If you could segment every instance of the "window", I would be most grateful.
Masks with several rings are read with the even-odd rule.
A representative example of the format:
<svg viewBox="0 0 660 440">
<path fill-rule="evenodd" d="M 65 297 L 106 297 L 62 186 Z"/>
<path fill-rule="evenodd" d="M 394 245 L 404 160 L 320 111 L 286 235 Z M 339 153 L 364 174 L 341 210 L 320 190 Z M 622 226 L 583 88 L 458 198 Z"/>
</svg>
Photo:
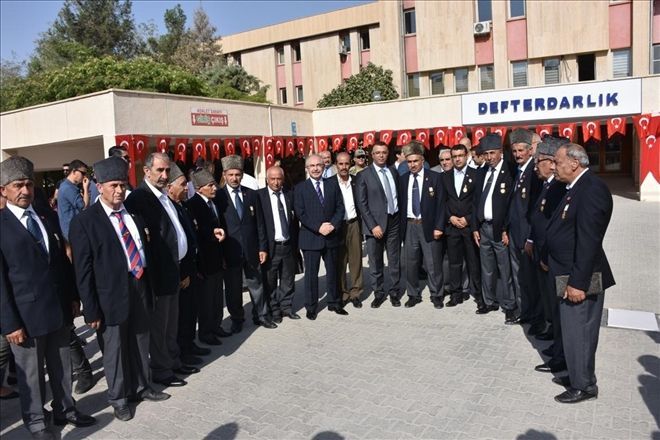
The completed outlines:
<svg viewBox="0 0 660 440">
<path fill-rule="evenodd" d="M 516 18 L 525 16 L 525 0 L 509 0 L 509 18 Z"/>
<path fill-rule="evenodd" d="M 303 87 L 304 86 L 297 86 L 295 87 L 296 99 L 296 103 L 302 103 L 304 102 Z"/>
<path fill-rule="evenodd" d="M 287 105 L 287 93 L 286 88 L 280 88 L 279 91 L 279 97 L 278 95 L 279 100 L 279 104 L 285 105 L 286 103 Z"/>
<path fill-rule="evenodd" d="M 631 51 L 629 47 L 625 49 L 617 50 L 612 51 L 613 69 L 613 78 L 622 78 L 631 76 Z"/>
<path fill-rule="evenodd" d="M 429 76 L 430 82 L 431 95 L 444 94 L 444 88 L 443 71 L 437 72 L 431 72 Z"/>
<path fill-rule="evenodd" d="M 657 44 L 653 45 L 653 52 L 652 69 L 652 73 L 656 74 L 660 73 L 660 44 Z"/>
<path fill-rule="evenodd" d="M 241 57 L 240 53 L 235 53 L 237 54 L 233 54 L 232 57 L 235 64 L 240 66 L 242 65 L 241 61 Z"/>
<path fill-rule="evenodd" d="M 351 48 L 350 35 L 348 34 L 344 34 L 340 36 L 340 43 L 342 48 L 345 49 L 346 53 L 350 53 L 351 52 Z"/>
<path fill-rule="evenodd" d="M 485 65 L 479 67 L 480 75 L 480 86 L 481 90 L 491 90 L 495 88 L 494 83 L 494 65 Z"/>
<path fill-rule="evenodd" d="M 560 84 L 560 70 L 559 72 L 560 61 L 557 57 L 543 60 L 544 70 L 545 84 Z"/>
<path fill-rule="evenodd" d="M 492 21 L 492 0 L 476 0 L 477 4 L 477 13 L 478 21 Z"/>
<path fill-rule="evenodd" d="M 277 47 L 276 48 L 276 56 L 277 64 L 280 65 L 284 64 L 285 62 L 284 52 L 284 48 L 281 46 Z"/>
<path fill-rule="evenodd" d="M 459 68 L 454 70 L 455 84 L 455 92 L 459 93 L 468 92 L 468 68 Z"/>
<path fill-rule="evenodd" d="M 516 62 L 512 62 L 512 79 L 513 87 L 523 87 L 528 85 L 528 65 L 527 61 L 520 61 Z"/>
<path fill-rule="evenodd" d="M 367 29 L 365 30 L 360 31 L 360 42 L 361 50 L 370 50 L 370 39 L 369 30 Z"/>
<path fill-rule="evenodd" d="M 420 96 L 420 90 L 419 75 L 420 74 L 417 73 L 413 74 L 409 74 L 407 78 L 408 88 L 408 97 L 415 97 Z"/>
<path fill-rule="evenodd" d="M 291 45 L 292 54 L 293 62 L 300 62 L 301 60 L 301 56 L 300 43 L 298 42 L 292 42 Z"/>
<path fill-rule="evenodd" d="M 405 28 L 404 30 L 406 35 L 411 34 L 416 34 L 416 17 L 414 8 L 408 10 L 404 11 L 404 24 Z"/>
<path fill-rule="evenodd" d="M 593 53 L 591 54 L 578 55 L 577 59 L 578 67 L 578 81 L 588 81 L 595 80 L 595 56 Z"/>
</svg>

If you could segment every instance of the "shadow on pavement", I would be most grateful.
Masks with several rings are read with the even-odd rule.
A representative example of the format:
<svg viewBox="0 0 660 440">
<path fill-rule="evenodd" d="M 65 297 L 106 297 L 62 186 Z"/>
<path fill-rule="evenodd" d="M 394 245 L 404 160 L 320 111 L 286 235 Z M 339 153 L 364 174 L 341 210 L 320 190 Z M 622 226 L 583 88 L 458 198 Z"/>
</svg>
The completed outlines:
<svg viewBox="0 0 660 440">
<path fill-rule="evenodd" d="M 239 431 L 239 426 L 235 422 L 231 422 L 223 425 L 217 428 L 204 437 L 203 440 L 232 440 L 236 438 Z"/>
<path fill-rule="evenodd" d="M 333 431 L 323 431 L 316 434 L 312 437 L 312 440 L 343 440 L 346 438 L 341 435 Z"/>
<path fill-rule="evenodd" d="M 533 430 L 535 429 L 530 429 L 523 434 L 518 435 L 515 440 L 557 440 L 557 437 L 553 434 L 548 432 Z"/>
<path fill-rule="evenodd" d="M 652 355 L 643 355 L 638 358 L 638 362 L 644 367 L 646 373 L 638 376 L 639 384 L 638 390 L 644 402 L 647 406 L 651 414 L 654 418 L 657 426 L 660 428 L 660 357 Z M 660 333 L 656 332 L 646 332 L 656 343 L 660 343 Z M 653 439 L 660 438 L 660 432 L 653 432 Z"/>
</svg>

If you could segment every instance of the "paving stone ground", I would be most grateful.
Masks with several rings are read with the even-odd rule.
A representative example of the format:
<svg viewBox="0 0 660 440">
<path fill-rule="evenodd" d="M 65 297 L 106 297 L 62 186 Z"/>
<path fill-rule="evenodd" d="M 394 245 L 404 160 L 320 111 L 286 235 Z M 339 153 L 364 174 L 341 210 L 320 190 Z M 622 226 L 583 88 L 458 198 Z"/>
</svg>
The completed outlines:
<svg viewBox="0 0 660 440">
<path fill-rule="evenodd" d="M 556 404 L 552 397 L 564 390 L 551 382 L 551 375 L 535 372 L 532 367 L 544 360 L 539 351 L 548 345 L 527 337 L 522 326 L 505 326 L 503 313 L 475 316 L 472 301 L 456 308 L 433 309 L 426 290 L 423 302 L 412 309 L 394 308 L 387 302 L 377 311 L 366 306 L 358 311 L 349 305 L 347 318 L 323 311 L 315 322 L 286 320 L 276 331 L 247 325 L 242 334 L 224 340 L 224 345 L 214 348 L 200 374 L 190 376 L 187 387 L 167 389 L 173 398 L 161 403 L 142 402 L 135 410 L 135 418 L 127 423 L 115 421 L 105 399 L 106 387 L 95 337 L 82 326 L 78 330 L 90 341 L 86 348 L 99 382 L 89 393 L 77 397 L 79 410 L 95 415 L 99 421 L 94 427 L 54 429 L 64 439 L 235 439 L 442 439 L 660 439 L 660 333 L 602 327 L 596 365 L 600 391 L 599 399 L 572 406 Z M 615 196 L 615 212 L 604 244 L 618 284 L 606 293 L 606 307 L 660 312 L 660 237 L 660 204 L 628 199 L 624 196 Z M 23 439 L 29 436 L 21 424 L 18 400 L 0 402 L 0 433 L 3 440 Z M 298 307 L 302 306 L 303 285 L 297 281 Z"/>
</svg>

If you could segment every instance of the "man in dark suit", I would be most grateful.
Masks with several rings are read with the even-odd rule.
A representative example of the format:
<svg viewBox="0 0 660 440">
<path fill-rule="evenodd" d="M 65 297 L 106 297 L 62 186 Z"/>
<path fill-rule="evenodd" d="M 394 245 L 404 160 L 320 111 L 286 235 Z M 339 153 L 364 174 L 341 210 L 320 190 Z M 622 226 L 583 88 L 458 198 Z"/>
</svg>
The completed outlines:
<svg viewBox="0 0 660 440">
<path fill-rule="evenodd" d="M 362 238 L 359 212 L 356 207 L 356 179 L 350 175 L 350 154 L 342 152 L 336 156 L 337 180 L 342 196 L 345 212 L 340 231 L 341 243 L 338 249 L 337 275 L 339 291 L 343 304 L 352 303 L 355 308 L 362 308 L 362 302 L 360 297 L 363 292 L 362 261 Z M 346 280 L 346 268 L 348 266 L 351 282 L 349 290 Z"/>
<path fill-rule="evenodd" d="M 197 193 L 186 203 L 196 228 L 196 238 L 199 246 L 198 265 L 198 271 L 200 275 L 200 291 L 197 303 L 198 307 L 199 322 L 198 337 L 202 343 L 213 346 L 221 345 L 220 337 L 227 337 L 232 334 L 221 328 L 224 307 L 223 276 L 223 255 L 221 242 L 225 239 L 225 234 L 222 224 L 225 218 L 219 215 L 219 209 L 214 202 L 217 192 L 217 185 L 213 175 L 207 169 L 199 169 L 192 173 L 191 181 Z M 228 299 L 227 303 L 230 307 L 230 312 L 238 313 L 238 305 Z"/>
<path fill-rule="evenodd" d="M 71 364 L 69 348 L 71 322 L 73 315 L 79 313 L 80 308 L 71 265 L 66 255 L 65 244 L 58 226 L 43 213 L 37 212 L 32 205 L 34 198 L 34 181 L 33 164 L 23 157 L 15 156 L 0 163 L 0 191 L 8 204 L 0 212 L 0 329 L 10 343 L 17 367 L 17 375 L 23 421 L 34 439 L 55 439 L 54 435 L 47 427 L 43 405 L 46 400 L 44 363 L 45 361 L 53 397 L 54 424 L 61 425 L 90 426 L 96 422 L 94 418 L 78 412 L 71 394 Z"/>
<path fill-rule="evenodd" d="M 481 288 L 480 265 L 478 251 L 470 233 L 473 209 L 473 197 L 476 187 L 477 173 L 476 169 L 467 166 L 468 151 L 464 145 L 460 144 L 451 148 L 451 156 L 454 167 L 452 171 L 443 174 L 443 183 L 446 225 L 445 232 L 449 262 L 449 289 L 451 293 L 451 299 L 446 305 L 451 308 L 463 302 L 463 266 L 465 262 L 469 280 L 468 288 L 476 303 L 478 308 L 484 309 L 484 303 Z"/>
<path fill-rule="evenodd" d="M 401 246 L 398 196 L 399 180 L 399 174 L 396 169 L 387 167 L 388 149 L 387 145 L 377 142 L 372 149 L 372 164 L 356 176 L 356 203 L 362 222 L 362 233 L 366 236 L 367 252 L 369 259 L 369 266 L 373 282 L 374 299 L 371 305 L 372 309 L 380 307 L 387 298 L 384 285 L 384 264 L 383 253 L 387 251 L 388 269 L 391 280 L 391 285 L 388 292 L 392 306 L 399 307 L 402 294 L 400 283 L 400 250 Z"/>
<path fill-rule="evenodd" d="M 300 220 L 301 226 L 299 237 L 299 245 L 304 254 L 305 274 L 304 281 L 306 297 L 305 296 L 306 317 L 311 320 L 315 320 L 317 316 L 317 307 L 319 295 L 318 288 L 318 275 L 321 257 L 325 263 L 328 310 L 341 315 L 347 315 L 339 297 L 336 276 L 336 266 L 337 248 L 340 244 L 339 228 L 344 217 L 344 207 L 342 197 L 336 179 L 322 180 L 323 166 L 323 160 L 320 155 L 312 154 L 306 159 L 306 167 L 310 178 L 296 185 L 294 193 L 294 207 L 296 214 Z"/>
<path fill-rule="evenodd" d="M 408 299 L 404 306 L 409 308 L 414 306 L 422 301 L 419 280 L 419 269 L 423 262 L 427 274 L 427 281 L 430 291 L 431 301 L 437 309 L 443 308 L 443 295 L 442 288 L 443 284 L 441 239 L 444 227 L 444 206 L 442 200 L 443 191 L 440 174 L 424 168 L 424 147 L 419 143 L 414 141 L 404 146 L 403 151 L 407 159 L 409 171 L 401 176 L 399 190 L 401 211 L 401 233 L 404 249 Z"/>
<path fill-rule="evenodd" d="M 510 243 L 508 247 L 511 263 L 511 274 L 517 306 L 520 311 L 521 322 L 527 322 L 531 324 L 529 332 L 532 336 L 546 331 L 542 313 L 542 307 L 541 298 L 537 289 L 536 273 L 532 259 L 524 251 L 524 246 L 530 230 L 529 219 L 529 211 L 534 205 L 543 184 L 534 171 L 532 143 L 532 132 L 525 129 L 515 129 L 510 136 L 512 154 L 516 164 L 514 184 L 509 212 L 509 233 Z"/>
<path fill-rule="evenodd" d="M 503 161 L 501 138 L 498 134 L 488 134 L 480 140 L 479 148 L 485 156 L 488 166 L 478 171 L 474 199 L 473 220 L 471 226 L 473 237 L 480 250 L 482 290 L 486 307 L 477 309 L 477 315 L 497 310 L 501 305 L 505 312 L 505 324 L 514 324 L 520 320 L 512 284 L 509 254 L 507 248 L 510 244 L 508 232 L 508 213 L 513 185 L 513 180 L 508 167 Z M 498 277 L 503 285 L 500 291 L 498 287 Z"/>
<path fill-rule="evenodd" d="M 244 319 L 242 299 L 243 273 L 252 303 L 252 315 L 254 324 L 271 329 L 278 328 L 268 315 L 268 304 L 264 291 L 261 267 L 268 259 L 268 248 L 261 205 L 256 192 L 241 185 L 243 174 L 243 162 L 240 156 L 232 155 L 222 158 L 223 175 L 227 185 L 217 193 L 216 199 L 220 214 L 226 227 L 227 236 L 223 245 L 224 256 L 226 264 L 225 285 L 228 306 L 232 321 L 232 333 L 241 332 Z"/>
<path fill-rule="evenodd" d="M 266 176 L 267 187 L 260 189 L 258 194 L 263 213 L 269 257 L 263 267 L 264 288 L 266 297 L 269 301 L 271 312 L 274 322 L 281 323 L 284 316 L 290 319 L 300 319 L 299 315 L 292 310 L 292 303 L 295 292 L 295 276 L 297 265 L 299 224 L 293 206 L 293 193 L 283 189 L 285 179 L 283 168 L 276 166 L 267 169 Z"/>
<path fill-rule="evenodd" d="M 583 147 L 575 144 L 568 144 L 560 146 L 555 156 L 557 179 L 566 184 L 568 190 L 550 219 L 547 228 L 548 265 L 551 278 L 569 276 L 560 304 L 560 317 L 568 376 L 562 380 L 569 388 L 554 399 L 561 403 L 573 403 L 596 398 L 598 394 L 595 371 L 595 355 L 597 347 L 604 300 L 604 290 L 616 284 L 602 245 L 613 210 L 613 202 L 611 194 L 605 183 L 589 170 L 589 158 Z"/>
<path fill-rule="evenodd" d="M 98 201 L 71 222 L 70 235 L 78 288 L 84 305 L 85 322 L 98 333 L 99 343 L 103 350 L 103 362 L 108 389 L 108 399 L 118 420 L 127 421 L 133 417 L 128 406 L 128 400 L 163 401 L 171 396 L 152 390 L 149 366 L 149 322 L 154 300 L 150 282 L 159 276 L 150 266 L 151 256 L 148 246 L 150 235 L 141 218 L 129 214 L 123 204 L 126 188 L 128 164 L 120 158 L 112 157 L 94 164 L 100 196 Z"/>
<path fill-rule="evenodd" d="M 181 374 L 190 374 L 198 372 L 197 368 L 183 365 L 180 360 L 180 350 L 177 343 L 180 278 L 180 263 L 188 252 L 188 240 L 176 208 L 165 192 L 171 167 L 169 158 L 165 153 L 150 153 L 145 162 L 144 170 L 145 179 L 126 199 L 125 205 L 129 213 L 139 215 L 143 218 L 150 233 L 150 246 L 153 251 L 153 256 L 149 264 L 152 271 L 157 274 L 152 287 L 156 297 L 154 310 L 151 317 L 150 342 L 150 362 L 154 382 L 167 386 L 184 386 L 187 382 L 174 375 L 175 369 Z"/>
</svg>

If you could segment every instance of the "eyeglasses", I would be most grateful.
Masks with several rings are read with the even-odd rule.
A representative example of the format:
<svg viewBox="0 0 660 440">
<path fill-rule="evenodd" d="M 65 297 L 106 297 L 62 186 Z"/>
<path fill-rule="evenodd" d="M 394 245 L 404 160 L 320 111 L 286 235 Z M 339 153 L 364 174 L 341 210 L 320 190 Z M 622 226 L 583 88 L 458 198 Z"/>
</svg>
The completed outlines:
<svg viewBox="0 0 660 440">
<path fill-rule="evenodd" d="M 538 164 L 539 164 L 545 161 L 550 161 L 554 162 L 554 159 L 550 158 L 546 158 L 542 159 L 539 159 L 535 162 Z"/>
<path fill-rule="evenodd" d="M 85 170 L 75 169 L 77 170 L 73 170 L 78 172 L 80 173 L 84 176 L 88 175 L 87 174 L 87 171 Z"/>
</svg>

